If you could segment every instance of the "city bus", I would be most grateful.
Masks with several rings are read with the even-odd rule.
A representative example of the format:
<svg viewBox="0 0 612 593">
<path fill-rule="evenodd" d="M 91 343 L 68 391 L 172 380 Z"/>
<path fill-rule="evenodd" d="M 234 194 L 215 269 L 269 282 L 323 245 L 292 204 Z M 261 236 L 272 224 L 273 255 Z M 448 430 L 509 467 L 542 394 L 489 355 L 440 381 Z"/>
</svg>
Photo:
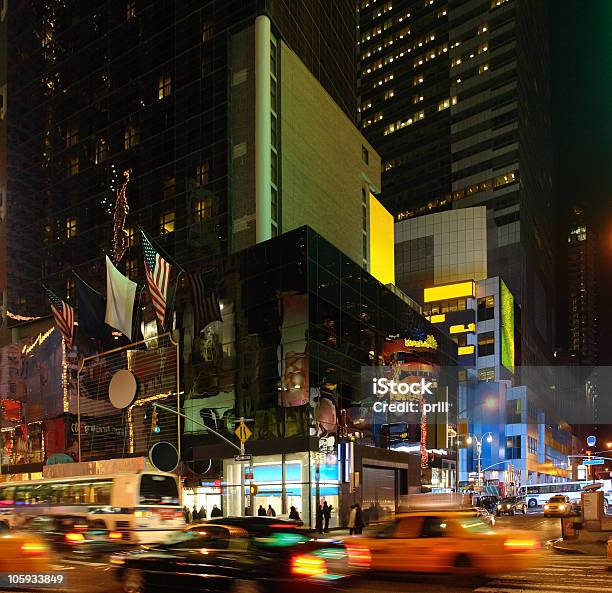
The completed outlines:
<svg viewBox="0 0 612 593">
<path fill-rule="evenodd" d="M 0 529 L 9 530 L 25 527 L 32 517 L 39 515 L 80 515 L 88 519 L 92 526 L 121 533 L 121 539 L 126 543 L 154 543 L 162 540 L 172 533 L 183 528 L 185 523 L 181 502 L 179 483 L 175 475 L 154 471 L 138 471 L 134 472 L 24 481 L 0 484 Z"/>
<path fill-rule="evenodd" d="M 525 497 L 529 508 L 535 508 L 544 505 L 553 495 L 561 495 L 568 496 L 572 502 L 580 502 L 582 491 L 588 486 L 593 487 L 593 481 L 582 481 L 551 483 L 529 484 L 520 487 L 518 493 L 520 496 Z M 594 484 L 601 484 L 599 490 L 603 490 L 604 494 L 604 505 L 606 509 L 612 504 L 612 480 L 597 480 Z"/>
</svg>

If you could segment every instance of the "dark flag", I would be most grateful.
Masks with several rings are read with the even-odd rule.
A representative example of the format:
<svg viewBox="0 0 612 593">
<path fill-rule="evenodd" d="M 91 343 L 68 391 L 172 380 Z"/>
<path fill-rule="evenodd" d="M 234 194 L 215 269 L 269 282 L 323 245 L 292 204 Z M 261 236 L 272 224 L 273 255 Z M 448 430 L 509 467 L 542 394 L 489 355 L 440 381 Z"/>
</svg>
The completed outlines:
<svg viewBox="0 0 612 593">
<path fill-rule="evenodd" d="M 48 289 L 45 288 L 51 305 L 51 309 L 57 326 L 64 338 L 68 349 L 72 349 L 74 334 L 74 327 L 75 313 L 73 308 Z"/>
<path fill-rule="evenodd" d="M 210 322 L 222 320 L 221 310 L 216 290 L 216 281 L 214 269 L 204 272 L 194 272 L 188 274 L 192 291 L 194 315 L 194 335 L 197 336 Z"/>
<path fill-rule="evenodd" d="M 104 297 L 98 292 L 92 288 L 76 274 L 74 274 L 76 281 L 76 296 L 78 313 L 79 335 L 82 338 L 91 338 L 95 340 L 98 348 L 104 347 L 109 337 L 110 331 L 105 322 L 106 306 Z"/>
</svg>

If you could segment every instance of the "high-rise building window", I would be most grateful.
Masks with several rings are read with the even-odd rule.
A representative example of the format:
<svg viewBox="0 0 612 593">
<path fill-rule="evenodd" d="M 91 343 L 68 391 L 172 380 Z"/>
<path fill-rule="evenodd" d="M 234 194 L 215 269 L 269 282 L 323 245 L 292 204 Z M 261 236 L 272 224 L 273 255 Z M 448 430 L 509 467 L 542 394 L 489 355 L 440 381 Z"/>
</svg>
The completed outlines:
<svg viewBox="0 0 612 593">
<path fill-rule="evenodd" d="M 132 247 L 137 244 L 138 236 L 138 232 L 136 227 L 134 226 L 130 226 L 126 228 L 127 242 L 128 247 Z"/>
<path fill-rule="evenodd" d="M 196 171 L 196 182 L 199 187 L 205 186 L 209 181 L 210 172 L 210 168 L 209 161 L 204 161 L 198 165 L 197 164 Z"/>
<path fill-rule="evenodd" d="M 175 231 L 175 210 L 167 210 L 161 214 L 160 219 L 160 234 L 164 235 L 172 233 Z"/>
<path fill-rule="evenodd" d="M 130 279 L 134 279 L 138 277 L 139 270 L 138 267 L 138 262 L 139 262 L 138 258 L 131 258 L 126 260 L 126 274 Z"/>
<path fill-rule="evenodd" d="M 139 130 L 135 127 L 131 125 L 126 127 L 124 134 L 124 149 L 127 150 L 132 148 L 139 144 Z"/>
<path fill-rule="evenodd" d="M 483 321 L 495 318 L 494 317 L 494 296 L 491 295 L 478 299 L 477 304 L 477 321 Z"/>
<path fill-rule="evenodd" d="M 278 228 L 278 219 L 279 221 L 278 212 L 278 192 L 276 188 L 272 187 L 271 192 L 271 216 L 273 224 Z"/>
<path fill-rule="evenodd" d="M 521 435 L 516 435 L 514 436 L 508 436 L 506 440 L 506 450 L 505 459 L 521 459 Z"/>
<path fill-rule="evenodd" d="M 209 18 L 205 18 L 203 22 L 202 29 L 202 41 L 205 42 L 209 41 L 213 38 L 214 34 L 214 29 L 213 20 Z"/>
<path fill-rule="evenodd" d="M 362 144 L 362 160 L 365 164 L 369 164 L 369 153 L 368 149 L 364 146 Z"/>
<path fill-rule="evenodd" d="M 494 332 L 483 332 L 478 335 L 478 355 L 479 357 L 491 355 L 495 353 Z"/>
<path fill-rule="evenodd" d="M 204 197 L 206 198 L 196 200 L 194 203 L 194 217 L 197 222 L 203 221 L 212 218 L 213 214 L 212 202 L 212 198 L 210 196 Z"/>
<path fill-rule="evenodd" d="M 70 147 L 75 146 L 78 142 L 79 138 L 78 129 L 74 127 L 67 128 L 65 133 L 66 147 Z"/>
<path fill-rule="evenodd" d="M 69 218 L 65 220 L 65 227 L 64 225 L 65 233 L 65 238 L 71 238 L 76 237 L 78 233 L 78 227 L 76 218 Z"/>
<path fill-rule="evenodd" d="M 174 177 L 168 176 L 163 179 L 162 192 L 163 199 L 168 200 L 166 199 L 171 199 L 175 197 L 175 190 L 176 186 Z"/>
<path fill-rule="evenodd" d="M 79 159 L 78 155 L 73 155 L 69 157 L 67 165 L 67 172 L 68 176 L 74 176 L 78 174 L 79 170 Z"/>
<path fill-rule="evenodd" d="M 67 301 L 73 301 L 75 298 L 75 294 L 76 288 L 75 281 L 73 278 L 69 278 L 66 280 L 65 287 L 65 293 Z"/>
<path fill-rule="evenodd" d="M 136 0 L 127 0 L 126 3 L 126 20 L 130 20 L 136 17 L 137 8 L 136 4 Z"/>
<path fill-rule="evenodd" d="M 160 75 L 158 82 L 158 98 L 159 100 L 163 99 L 167 97 L 171 94 L 172 90 L 172 76 L 168 73 L 164 73 Z"/>
<path fill-rule="evenodd" d="M 104 138 L 100 138 L 96 141 L 95 152 L 95 164 L 100 164 L 104 162 L 108 157 L 108 144 Z"/>
</svg>

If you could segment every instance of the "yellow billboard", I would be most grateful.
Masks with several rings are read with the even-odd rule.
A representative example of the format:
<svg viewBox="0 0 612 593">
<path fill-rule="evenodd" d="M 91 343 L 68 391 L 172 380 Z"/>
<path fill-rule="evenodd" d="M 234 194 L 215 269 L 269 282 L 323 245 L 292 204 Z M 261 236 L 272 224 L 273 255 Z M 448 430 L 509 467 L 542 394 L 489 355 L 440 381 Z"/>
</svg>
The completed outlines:
<svg viewBox="0 0 612 593">
<path fill-rule="evenodd" d="M 369 202 L 369 272 L 379 281 L 383 284 L 395 284 L 394 247 L 394 218 L 374 196 L 370 193 Z"/>
</svg>

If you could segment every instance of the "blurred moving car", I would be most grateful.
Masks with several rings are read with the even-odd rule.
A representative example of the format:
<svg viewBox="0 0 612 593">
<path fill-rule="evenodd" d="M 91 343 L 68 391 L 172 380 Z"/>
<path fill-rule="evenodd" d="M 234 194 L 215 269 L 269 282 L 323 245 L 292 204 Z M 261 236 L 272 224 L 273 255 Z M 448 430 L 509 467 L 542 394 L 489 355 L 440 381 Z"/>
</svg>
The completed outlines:
<svg viewBox="0 0 612 593">
<path fill-rule="evenodd" d="M 55 516 L 41 515 L 32 518 L 27 525 L 29 531 L 35 533 L 45 541 L 52 550 L 63 557 L 72 556 L 83 558 L 96 558 L 103 557 L 107 559 L 108 555 L 123 548 L 122 533 L 110 531 L 91 522 L 85 517 L 73 515 Z"/>
<path fill-rule="evenodd" d="M 559 517 L 568 516 L 574 512 L 574 506 L 571 500 L 568 496 L 560 495 L 555 495 L 550 498 L 544 506 L 544 517 Z"/>
<path fill-rule="evenodd" d="M 53 555 L 49 547 L 43 539 L 34 534 L 23 532 L 11 532 L 0 537 L 0 572 L 9 573 L 31 573 L 48 572 L 52 570 Z"/>
<path fill-rule="evenodd" d="M 122 583 L 125 593 L 153 593 L 185 591 L 228 592 L 235 593 L 283 593 L 327 591 L 333 589 L 357 569 L 369 567 L 369 551 L 357 544 L 328 540 L 313 540 L 292 522 L 265 517 L 234 517 L 193 525 L 163 543 L 111 555 L 111 562 L 116 568 L 116 575 Z"/>
<path fill-rule="evenodd" d="M 416 511 L 415 512 L 399 516 L 362 537 L 351 540 L 371 550 L 371 570 L 383 572 L 402 572 L 483 575 L 526 570 L 538 562 L 540 543 L 529 534 L 509 531 L 493 531 L 487 522 L 462 511 Z"/>
<path fill-rule="evenodd" d="M 524 498 L 520 497 L 513 496 L 511 497 L 507 497 L 503 499 L 497 504 L 496 509 L 496 515 L 499 516 L 503 515 L 503 514 L 514 515 L 519 512 L 522 512 L 522 514 L 526 514 L 528 506 Z"/>
<path fill-rule="evenodd" d="M 471 512 L 477 517 L 481 519 L 485 523 L 489 525 L 489 527 L 494 527 L 496 521 L 495 517 L 488 509 L 481 507 L 474 507 Z"/>
</svg>

